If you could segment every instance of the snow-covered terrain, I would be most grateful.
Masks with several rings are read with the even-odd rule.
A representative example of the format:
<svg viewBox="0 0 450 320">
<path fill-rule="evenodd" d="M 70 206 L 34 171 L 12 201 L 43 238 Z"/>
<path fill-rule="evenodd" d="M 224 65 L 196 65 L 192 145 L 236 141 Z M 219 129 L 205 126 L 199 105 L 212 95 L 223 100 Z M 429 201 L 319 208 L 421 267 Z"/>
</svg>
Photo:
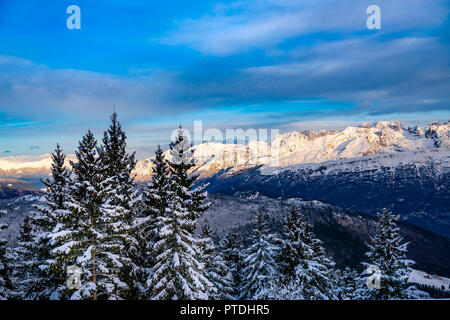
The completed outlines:
<svg viewBox="0 0 450 320">
<path fill-rule="evenodd" d="M 301 131 L 294 131 L 279 135 L 269 144 L 263 141 L 251 141 L 247 144 L 226 144 L 214 142 L 208 142 L 193 146 L 196 165 L 195 169 L 201 176 L 206 177 L 226 169 L 234 172 L 261 165 L 271 166 L 277 164 L 282 167 L 303 164 L 315 164 L 344 159 L 351 159 L 380 154 L 399 154 L 409 151 L 406 155 L 398 157 L 377 157 L 384 164 L 390 160 L 406 162 L 431 157 L 448 158 L 448 151 L 450 147 L 450 122 L 442 123 L 434 122 L 422 129 L 418 127 L 405 129 L 399 121 L 384 121 L 371 124 L 366 123 L 356 127 L 351 126 L 341 130 Z M 27 176 L 43 176 L 48 175 L 51 165 L 51 159 L 49 153 L 39 156 L 16 156 L 0 157 L 0 176 L 15 178 Z M 139 161 L 134 172 L 138 180 L 147 180 L 151 174 L 152 162 L 148 159 Z M 170 158 L 169 152 L 165 151 L 165 157 Z M 74 155 L 69 155 L 67 160 L 72 159 Z"/>
<path fill-rule="evenodd" d="M 206 143 L 194 146 L 196 164 L 195 171 L 201 178 L 210 183 L 209 191 L 230 194 L 245 191 L 258 191 L 274 197 L 299 197 L 326 201 L 343 208 L 374 214 L 384 207 L 389 207 L 401 220 L 405 220 L 443 235 L 450 236 L 450 123 L 431 123 L 423 129 L 417 127 L 405 128 L 397 121 L 390 121 L 345 128 L 341 130 L 317 131 L 298 131 L 286 133 L 277 137 L 270 146 L 260 141 L 253 141 L 246 145 L 229 145 L 218 143 Z M 152 164 L 150 160 L 139 162 L 135 171 L 138 180 L 146 180 L 150 178 Z"/>
<path fill-rule="evenodd" d="M 0 157 L 0 177 L 16 178 L 29 177 L 37 177 L 41 178 L 49 175 L 51 167 L 52 161 L 50 153 L 37 156 L 14 156 Z M 70 160 L 74 160 L 74 155 L 68 155 L 66 159 L 66 163 L 68 166 Z"/>
<path fill-rule="evenodd" d="M 430 124 L 423 130 L 418 127 L 412 128 L 404 128 L 399 121 L 385 121 L 372 124 L 364 124 L 358 127 L 348 127 L 342 130 L 314 131 L 297 131 L 285 133 L 275 138 L 271 145 L 261 141 L 250 141 L 247 145 L 237 144 L 226 144 L 209 142 L 194 146 L 194 154 L 196 166 L 195 170 L 202 177 L 211 176 L 223 170 L 228 170 L 229 174 L 264 164 L 264 170 L 274 166 L 289 169 L 295 169 L 294 165 L 305 165 L 318 164 L 326 162 L 337 161 L 335 167 L 343 168 L 341 164 L 352 165 L 352 161 L 339 161 L 345 159 L 352 159 L 359 158 L 376 160 L 369 165 L 387 166 L 415 162 L 432 158 L 437 158 L 445 162 L 445 169 L 448 169 L 448 165 L 450 142 L 450 121 L 443 124 L 434 122 Z M 148 159 L 138 163 L 135 172 L 138 180 L 145 180 L 150 177 L 152 162 Z M 369 156 L 381 154 L 388 155 L 374 158 Z M 168 150 L 165 155 L 170 158 Z"/>
<path fill-rule="evenodd" d="M 267 197 L 259 193 L 239 193 L 231 196 L 216 194 L 210 194 L 208 200 L 212 202 L 211 208 L 206 211 L 199 222 L 199 230 L 206 218 L 209 222 L 214 233 L 218 238 L 222 238 L 227 230 L 233 226 L 237 226 L 243 235 L 246 243 L 251 232 L 251 221 L 255 212 L 261 209 L 267 215 L 271 230 L 281 232 L 281 222 L 289 210 L 290 204 L 294 203 L 313 225 L 314 233 L 322 240 L 327 251 L 340 266 L 350 266 L 361 269 L 361 263 L 365 258 L 364 253 L 368 250 L 366 245 L 370 240 L 369 236 L 375 232 L 376 218 L 361 213 L 343 209 L 319 201 L 296 198 L 281 200 Z M 410 243 L 408 247 L 408 256 L 417 262 L 416 268 L 435 274 L 450 275 L 450 240 L 427 231 L 398 221 L 401 228 L 401 234 L 405 241 Z M 45 200 L 42 194 L 17 197 L 18 198 L 0 200 L 0 210 L 7 210 L 6 214 L 0 218 L 0 223 L 6 223 L 10 227 L 1 233 L 1 237 L 6 238 L 11 246 L 16 246 L 20 226 L 25 216 L 35 210 L 32 205 L 41 203 Z"/>
<path fill-rule="evenodd" d="M 228 144 L 208 142 L 194 146 L 195 171 L 203 181 L 210 182 L 209 192 L 232 194 L 238 191 L 259 191 L 272 197 L 299 197 L 326 201 L 343 208 L 374 214 L 384 207 L 389 207 L 399 218 L 443 235 L 450 237 L 450 122 L 442 123 L 432 122 L 424 128 L 405 128 L 399 121 L 386 121 L 338 130 L 314 131 L 295 131 L 282 134 L 269 144 L 263 141 L 251 141 L 247 144 Z M 19 178 L 24 177 L 29 181 L 32 176 L 42 177 L 49 174 L 50 158 L 46 155 L 36 159 L 15 157 L 0 158 L 0 175 Z M 145 181 L 150 179 L 153 165 L 150 158 L 138 162 L 134 171 L 137 181 Z M 3 194 L 19 196 L 3 184 Z M 170 160 L 170 153 L 166 150 L 165 155 Z"/>
<path fill-rule="evenodd" d="M 435 275 L 431 275 L 423 271 L 413 269 L 409 277 L 408 282 L 412 283 L 416 283 L 436 288 L 445 291 L 450 291 L 450 279 L 448 278 L 443 277 Z"/>
</svg>

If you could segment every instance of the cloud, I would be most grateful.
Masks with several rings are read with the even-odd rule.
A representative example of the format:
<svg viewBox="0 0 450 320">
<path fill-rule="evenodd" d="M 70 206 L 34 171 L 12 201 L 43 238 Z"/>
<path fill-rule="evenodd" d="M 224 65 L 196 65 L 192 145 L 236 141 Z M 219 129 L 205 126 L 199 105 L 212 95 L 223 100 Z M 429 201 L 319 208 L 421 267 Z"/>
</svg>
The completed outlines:
<svg viewBox="0 0 450 320">
<path fill-rule="evenodd" d="M 226 4 L 219 4 L 210 12 L 197 19 L 186 19 L 177 22 L 177 28 L 169 33 L 159 41 L 165 44 L 172 45 L 185 45 L 208 55 L 226 56 L 246 52 L 251 49 L 267 49 L 275 46 L 288 39 L 316 33 L 346 34 L 366 31 L 366 8 L 373 2 L 369 1 L 349 0 L 304 1 L 296 0 L 258 0 L 250 2 L 237 1 Z M 445 21 L 448 11 L 446 1 L 437 1 L 411 0 L 407 2 L 380 0 L 376 3 L 381 7 L 382 17 L 382 29 L 380 33 L 392 33 L 410 30 L 416 31 L 439 26 Z"/>
<path fill-rule="evenodd" d="M 305 99 L 317 97 L 333 101 L 342 101 L 356 104 L 356 109 L 331 111 L 329 115 L 356 113 L 373 115 L 440 110 L 448 110 L 450 101 L 448 90 L 450 86 L 449 46 L 442 29 L 448 21 L 448 2 L 416 0 L 406 2 L 381 0 L 376 3 L 381 7 L 382 29 L 371 33 L 366 28 L 366 8 L 373 2 L 348 0 L 334 1 L 261 0 L 252 2 L 238 1 L 217 5 L 208 13 L 195 19 L 186 19 L 177 22 L 177 27 L 161 39 L 164 44 L 187 46 L 207 56 L 220 56 L 225 66 L 236 60 L 251 61 L 250 57 L 255 57 L 255 62 L 235 69 L 233 73 L 215 68 L 210 74 L 204 73 L 200 78 L 184 74 L 184 85 L 193 101 L 200 97 L 205 101 L 217 101 L 223 104 L 247 103 L 252 105 L 264 102 L 282 103 L 287 100 Z M 258 59 L 258 55 L 251 53 L 253 49 L 263 51 L 266 59 Z M 283 118 L 283 109 L 278 109 L 279 116 Z M 324 115 L 321 110 L 316 115 Z"/>
<path fill-rule="evenodd" d="M 256 103 L 261 101 L 274 103 L 316 97 L 332 101 L 350 102 L 356 104 L 356 109 L 346 110 L 336 110 L 333 114 L 351 113 L 382 114 L 439 110 L 448 110 L 450 102 L 450 69 L 448 63 L 450 59 L 448 44 L 442 43 L 438 37 L 404 37 L 382 41 L 370 36 L 352 39 L 326 42 L 300 49 L 297 48 L 284 52 L 284 59 L 273 64 L 244 68 L 238 73 L 219 83 L 213 77 L 204 79 L 192 92 L 196 92 L 203 97 L 221 97 L 224 101 Z M 283 117 L 283 108 L 276 110 Z"/>
<path fill-rule="evenodd" d="M 8 56 L 0 56 L 0 112 L 23 117 L 30 117 L 38 120 L 57 118 L 62 115 L 70 115 L 75 118 L 104 119 L 106 114 L 112 111 L 113 105 L 122 110 L 125 117 L 133 118 L 161 114 L 168 114 L 191 108 L 187 103 L 175 103 L 171 97 L 170 93 L 177 89 L 174 75 L 166 71 L 154 72 L 154 74 L 131 77 L 69 69 L 52 69 L 21 58 Z"/>
<path fill-rule="evenodd" d="M 203 115 L 209 111 L 209 119 L 231 127 L 235 125 L 291 122 L 300 119 L 363 115 L 377 116 L 397 113 L 430 112 L 434 110 L 448 111 L 450 96 L 449 44 L 442 35 L 448 12 L 447 1 L 376 1 L 382 11 L 382 30 L 368 33 L 365 22 L 365 10 L 372 1 L 337 1 L 255 0 L 219 4 L 197 18 L 186 18 L 176 21 L 176 27 L 154 42 L 191 48 L 202 54 L 195 54 L 180 47 L 171 48 L 178 53 L 160 59 L 161 67 L 156 63 L 133 64 L 134 54 L 124 53 L 119 60 L 129 67 L 130 73 L 120 75 L 64 68 L 56 69 L 17 57 L 0 56 L 0 117 L 5 113 L 9 118 L 0 118 L 0 142 L 45 132 L 52 140 L 65 134 L 73 136 L 81 134 L 87 127 L 98 126 L 100 135 L 114 104 L 119 112 L 122 121 L 130 123 L 138 130 L 138 124 L 150 124 L 145 132 L 134 134 L 139 140 L 135 145 L 145 151 L 146 136 L 151 129 L 164 142 L 169 127 L 185 119 L 201 120 Z M 286 108 L 288 101 L 310 101 L 320 99 L 330 104 L 331 110 L 303 110 L 299 103 L 298 109 Z M 42 150 L 49 151 L 48 145 L 38 140 L 25 144 L 21 150 L 27 149 L 31 143 L 40 145 Z M 332 108 L 334 102 L 356 106 L 347 109 Z M 240 113 L 232 109 L 236 106 L 250 106 Z M 273 105 L 273 110 L 264 110 L 260 105 Z M 176 72 L 168 69 L 172 63 L 177 65 Z M 136 50 L 138 47 L 126 47 L 125 52 Z M 156 126 L 158 122 L 168 126 L 162 129 Z M 189 58 L 183 61 L 184 52 Z M 68 58 L 65 65 L 72 65 Z"/>
</svg>

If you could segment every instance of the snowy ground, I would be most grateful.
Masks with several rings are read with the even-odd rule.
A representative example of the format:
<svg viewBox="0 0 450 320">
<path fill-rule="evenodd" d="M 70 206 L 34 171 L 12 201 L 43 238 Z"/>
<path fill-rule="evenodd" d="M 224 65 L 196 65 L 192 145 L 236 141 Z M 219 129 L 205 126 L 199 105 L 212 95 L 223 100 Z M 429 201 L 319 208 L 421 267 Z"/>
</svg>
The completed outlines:
<svg viewBox="0 0 450 320">
<path fill-rule="evenodd" d="M 408 282 L 421 284 L 433 287 L 437 289 L 443 289 L 446 291 L 450 291 L 450 279 L 448 278 L 443 277 L 434 275 L 426 274 L 428 273 L 418 270 L 414 270 L 413 268 L 413 270 L 409 277 Z"/>
</svg>

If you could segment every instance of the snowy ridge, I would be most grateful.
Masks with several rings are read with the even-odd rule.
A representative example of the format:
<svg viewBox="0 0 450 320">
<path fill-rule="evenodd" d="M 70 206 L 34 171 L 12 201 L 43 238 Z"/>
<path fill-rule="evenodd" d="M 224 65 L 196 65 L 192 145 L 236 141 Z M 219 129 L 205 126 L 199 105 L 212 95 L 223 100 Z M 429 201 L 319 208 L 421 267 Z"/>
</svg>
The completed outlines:
<svg viewBox="0 0 450 320">
<path fill-rule="evenodd" d="M 435 170 L 435 174 L 439 175 L 441 173 L 447 172 L 450 167 L 450 149 L 437 149 L 419 150 L 391 153 L 386 153 L 378 154 L 356 158 L 351 158 L 328 161 L 312 164 L 301 164 L 288 166 L 277 171 L 279 173 L 285 171 L 294 171 L 306 169 L 310 169 L 312 174 L 323 175 L 331 174 L 339 172 L 352 172 L 375 171 L 384 168 L 394 168 L 406 165 L 411 165 L 417 167 L 422 167 L 427 166 L 432 163 Z"/>
<path fill-rule="evenodd" d="M 25 176 L 36 176 L 41 177 L 49 175 L 51 167 L 52 161 L 50 153 L 37 156 L 14 156 L 0 157 L 0 177 L 4 176 L 7 177 L 15 177 L 19 178 Z M 66 165 L 69 165 L 69 160 L 74 160 L 75 156 L 73 155 L 68 155 L 66 159 Z"/>
<path fill-rule="evenodd" d="M 269 145 L 262 141 L 252 141 L 245 145 L 240 144 L 204 143 L 193 147 L 196 166 L 194 170 L 202 177 L 209 177 L 223 170 L 227 170 L 229 174 L 260 165 L 271 167 L 275 162 L 279 167 L 294 170 L 300 165 L 334 164 L 333 169 L 359 170 L 354 167 L 355 163 L 352 159 L 359 158 L 358 164 L 364 163 L 365 169 L 381 166 L 392 167 L 401 164 L 435 161 L 441 163 L 443 168 L 448 169 L 450 144 L 450 121 L 443 124 L 433 122 L 423 130 L 418 127 L 412 128 L 404 128 L 399 121 L 385 121 L 371 124 L 364 124 L 358 127 L 348 127 L 342 130 L 312 131 L 295 131 L 286 133 L 279 136 Z M 150 159 L 137 163 L 135 173 L 138 180 L 146 180 L 150 178 L 152 165 Z M 165 157 L 170 158 L 169 152 L 165 151 Z"/>
<path fill-rule="evenodd" d="M 446 291 L 450 291 L 450 279 L 448 278 L 443 277 L 435 275 L 431 275 L 423 271 L 413 269 L 409 277 L 408 282 L 420 284 L 436 288 L 442 290 Z"/>
<path fill-rule="evenodd" d="M 433 158 L 437 158 L 441 161 L 448 163 L 448 151 L 450 147 L 450 122 L 442 123 L 432 122 L 423 129 L 417 127 L 404 128 L 399 121 L 384 121 L 371 124 L 365 123 L 358 127 L 348 127 L 342 130 L 300 131 L 294 131 L 279 135 L 271 144 L 261 141 L 251 141 L 247 144 L 227 144 L 212 142 L 207 142 L 193 147 L 196 166 L 193 169 L 203 177 L 209 177 L 223 170 L 233 173 L 260 165 L 271 166 L 276 163 L 283 168 L 291 166 L 317 164 L 333 161 L 337 161 L 336 168 L 342 164 L 351 165 L 351 161 L 344 160 L 358 158 L 372 160 L 372 165 L 376 165 L 373 161 L 381 161 L 380 165 L 422 161 Z M 44 177 L 48 175 L 51 167 L 51 159 L 49 153 L 39 156 L 16 156 L 0 157 L 0 176 L 20 178 L 26 176 Z M 151 158 L 138 162 L 134 172 L 137 180 L 143 181 L 150 179 L 152 165 Z M 395 154 L 395 156 L 386 156 L 369 158 L 381 154 Z M 168 150 L 164 154 L 166 158 L 170 160 L 170 154 Z M 66 161 L 73 160 L 74 155 L 68 155 Z"/>
</svg>

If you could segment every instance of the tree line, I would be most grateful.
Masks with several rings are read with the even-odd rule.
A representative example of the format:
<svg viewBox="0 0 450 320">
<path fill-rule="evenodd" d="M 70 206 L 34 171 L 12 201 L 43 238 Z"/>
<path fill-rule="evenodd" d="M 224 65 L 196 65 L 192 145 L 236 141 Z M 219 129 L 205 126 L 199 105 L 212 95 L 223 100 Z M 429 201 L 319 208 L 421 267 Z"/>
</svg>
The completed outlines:
<svg viewBox="0 0 450 320">
<path fill-rule="evenodd" d="M 200 231 L 197 225 L 199 219 L 210 206 L 204 184 L 196 184 L 197 175 L 191 173 L 194 163 L 191 146 L 180 125 L 175 141 L 170 144 L 170 156 L 167 160 L 159 145 L 153 159 L 153 177 L 141 190 L 137 188 L 132 172 L 136 164 L 135 155 L 126 151 L 126 134 L 118 120 L 117 113 L 112 113 L 110 127 L 105 131 L 100 145 L 90 130 L 83 136 L 75 153 L 76 161 L 70 162 L 70 168 L 65 166 L 66 158 L 59 144 L 52 155 L 51 178 L 42 181 L 47 188 L 44 205 L 35 205 L 35 211 L 26 216 L 20 230 L 18 247 L 7 249 L 5 240 L 0 240 L 0 299 L 52 300 L 161 299 L 309 299 L 389 299 L 426 298 L 427 294 L 407 283 L 411 261 L 406 258 L 407 244 L 403 243 L 391 213 L 384 209 L 379 215 L 376 233 L 372 238 L 365 266 L 378 266 L 380 288 L 370 288 L 366 285 L 375 276 L 368 271 L 360 273 L 349 268 L 339 270 L 325 252 L 320 240 L 314 237 L 311 225 L 293 204 L 283 223 L 284 229 L 281 235 L 269 232 L 266 214 L 261 210 L 255 213 L 250 244 L 244 247 L 238 227 L 231 227 L 220 242 L 213 241 L 214 235 L 208 222 L 204 221 Z M 0 224 L 0 230 L 8 226 Z"/>
</svg>

